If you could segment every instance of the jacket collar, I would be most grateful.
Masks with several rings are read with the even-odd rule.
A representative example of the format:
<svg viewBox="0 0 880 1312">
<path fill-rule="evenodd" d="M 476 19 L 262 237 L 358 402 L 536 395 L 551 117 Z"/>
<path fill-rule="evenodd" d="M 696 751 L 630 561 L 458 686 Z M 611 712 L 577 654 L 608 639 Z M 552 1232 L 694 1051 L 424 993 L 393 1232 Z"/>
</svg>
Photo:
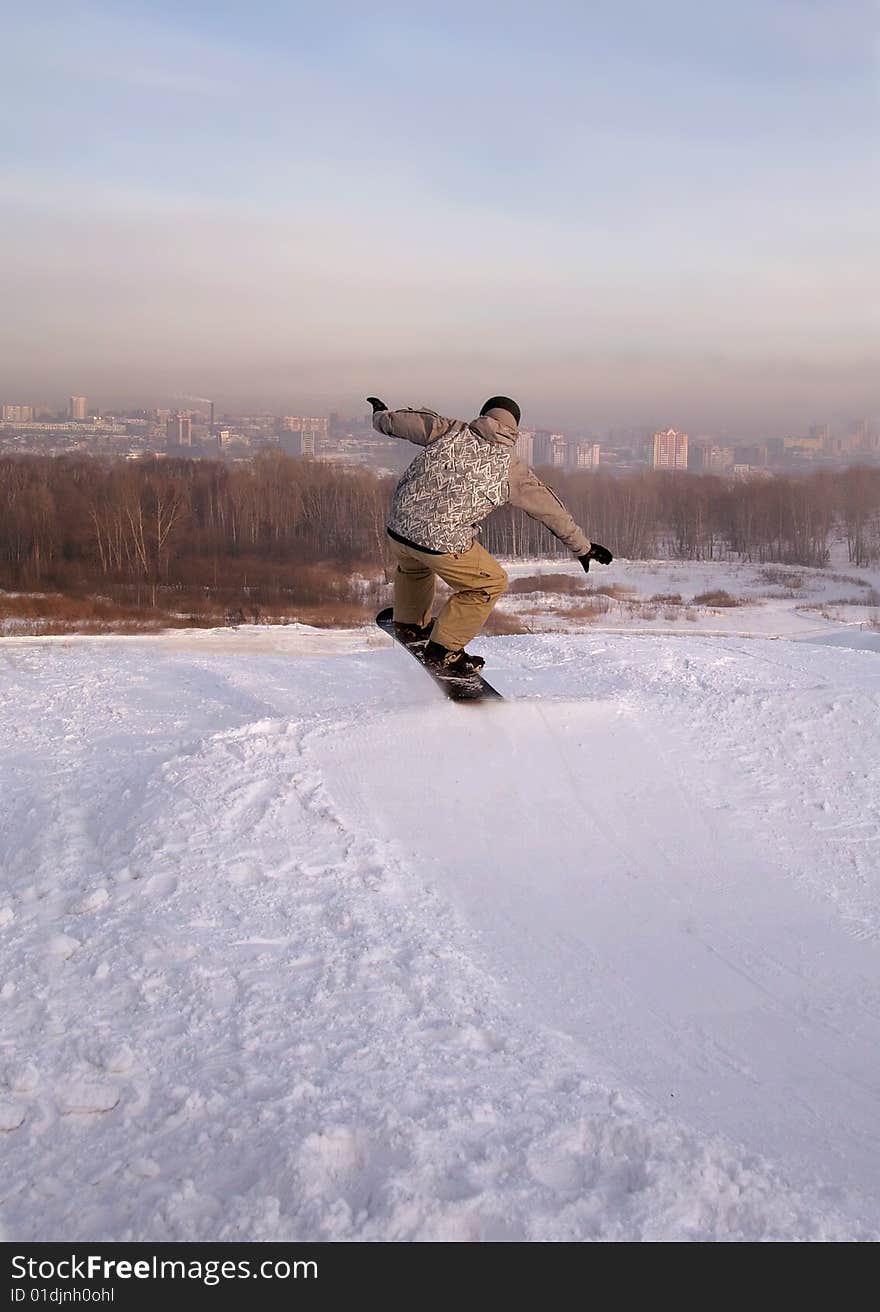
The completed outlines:
<svg viewBox="0 0 880 1312">
<path fill-rule="evenodd" d="M 512 447 L 516 443 L 518 432 L 513 416 L 505 409 L 495 408 L 469 423 L 469 428 L 485 440 L 501 445 Z"/>
</svg>

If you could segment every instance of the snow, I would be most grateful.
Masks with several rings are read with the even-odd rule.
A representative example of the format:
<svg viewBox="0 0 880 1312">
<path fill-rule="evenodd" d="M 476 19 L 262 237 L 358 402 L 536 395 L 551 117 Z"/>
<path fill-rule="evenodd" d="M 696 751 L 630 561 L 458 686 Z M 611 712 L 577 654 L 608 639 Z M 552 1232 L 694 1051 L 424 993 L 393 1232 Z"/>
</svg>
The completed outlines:
<svg viewBox="0 0 880 1312">
<path fill-rule="evenodd" d="M 876 650 L 757 637 L 587 630 L 478 640 L 504 704 L 455 707 L 378 631 L 337 633 L 292 627 L 128 637 L 9 639 L 0 644 L 0 863 L 0 1220 L 6 1240 L 851 1240 L 880 1236 L 880 755 L 876 749 L 880 672 Z"/>
<path fill-rule="evenodd" d="M 520 621 L 530 632 L 616 631 L 672 633 L 690 637 L 700 635 L 786 638 L 834 642 L 842 645 L 880 647 L 880 570 L 861 569 L 843 563 L 826 569 L 770 564 L 674 560 L 632 561 L 616 557 L 611 571 L 594 566 L 586 578 L 576 559 L 504 562 L 511 579 L 560 574 L 576 581 L 578 592 L 553 596 L 553 592 L 511 593 L 502 598 L 499 609 Z M 695 598 L 716 591 L 726 592 L 740 604 L 733 606 L 696 605 Z M 597 590 L 610 584 L 620 595 L 607 597 Z M 680 605 L 661 600 L 670 596 L 680 596 Z M 603 608 L 597 613 L 589 612 L 590 601 Z"/>
</svg>

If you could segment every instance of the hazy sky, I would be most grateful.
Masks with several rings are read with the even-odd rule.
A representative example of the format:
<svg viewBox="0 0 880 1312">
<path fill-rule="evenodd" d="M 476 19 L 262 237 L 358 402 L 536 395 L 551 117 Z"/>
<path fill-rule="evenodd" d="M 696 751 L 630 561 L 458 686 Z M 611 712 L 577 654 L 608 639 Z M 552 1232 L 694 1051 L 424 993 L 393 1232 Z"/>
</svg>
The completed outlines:
<svg viewBox="0 0 880 1312">
<path fill-rule="evenodd" d="M 217 397 L 218 404 L 301 411 L 362 410 L 365 393 L 469 415 L 490 391 L 514 394 L 531 422 L 552 424 L 669 423 L 706 431 L 777 432 L 834 415 L 878 408 L 878 87 L 880 14 L 874 0 L 622 0 L 366 3 L 217 0 L 10 3 L 4 5 L 0 119 L 0 398 L 53 400 L 81 391 L 103 403 L 151 404 L 189 393 Z"/>
</svg>

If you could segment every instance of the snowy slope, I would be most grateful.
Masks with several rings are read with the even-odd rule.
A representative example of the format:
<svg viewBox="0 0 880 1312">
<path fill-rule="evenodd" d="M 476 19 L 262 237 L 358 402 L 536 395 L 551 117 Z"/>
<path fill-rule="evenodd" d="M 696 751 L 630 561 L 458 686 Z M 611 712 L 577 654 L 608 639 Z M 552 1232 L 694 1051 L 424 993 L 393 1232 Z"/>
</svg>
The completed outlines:
<svg viewBox="0 0 880 1312">
<path fill-rule="evenodd" d="M 609 574 L 594 568 L 585 579 L 579 562 L 568 556 L 564 560 L 504 561 L 515 588 L 527 577 L 549 579 L 550 589 L 534 592 L 511 591 L 500 599 L 499 609 L 532 633 L 594 631 L 654 633 L 675 633 L 682 636 L 737 636 L 799 639 L 880 650 L 880 569 L 850 566 L 843 558 L 829 568 L 750 564 L 736 561 L 630 560 L 617 557 Z M 732 607 L 695 599 L 722 590 L 737 601 Z M 575 588 L 574 592 L 553 593 L 553 577 L 567 576 Z M 610 584 L 614 596 L 608 597 L 594 591 Z"/>
<path fill-rule="evenodd" d="M 876 1238 L 880 1232 L 880 760 L 880 663 L 875 652 L 775 641 L 597 633 L 498 638 L 477 643 L 508 702 L 496 707 L 448 705 L 413 662 L 379 635 L 294 629 L 99 639 L 10 639 L 0 645 L 2 788 L 0 795 L 0 1215 L 7 1239 L 632 1239 Z"/>
</svg>

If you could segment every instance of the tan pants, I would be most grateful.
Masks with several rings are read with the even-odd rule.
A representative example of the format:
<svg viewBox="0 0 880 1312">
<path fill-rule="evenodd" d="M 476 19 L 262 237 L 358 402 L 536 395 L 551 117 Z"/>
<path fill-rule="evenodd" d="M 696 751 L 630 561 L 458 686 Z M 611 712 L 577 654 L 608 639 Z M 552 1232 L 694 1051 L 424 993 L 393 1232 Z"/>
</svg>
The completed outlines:
<svg viewBox="0 0 880 1312">
<path fill-rule="evenodd" d="M 430 622 L 435 589 L 435 577 L 439 577 L 454 590 L 435 621 L 431 636 L 434 641 L 451 650 L 460 650 L 480 631 L 498 599 L 507 587 L 508 577 L 497 561 L 477 541 L 465 552 L 436 555 L 406 546 L 389 537 L 390 544 L 398 560 L 394 583 L 394 621 L 425 626 Z"/>
</svg>

